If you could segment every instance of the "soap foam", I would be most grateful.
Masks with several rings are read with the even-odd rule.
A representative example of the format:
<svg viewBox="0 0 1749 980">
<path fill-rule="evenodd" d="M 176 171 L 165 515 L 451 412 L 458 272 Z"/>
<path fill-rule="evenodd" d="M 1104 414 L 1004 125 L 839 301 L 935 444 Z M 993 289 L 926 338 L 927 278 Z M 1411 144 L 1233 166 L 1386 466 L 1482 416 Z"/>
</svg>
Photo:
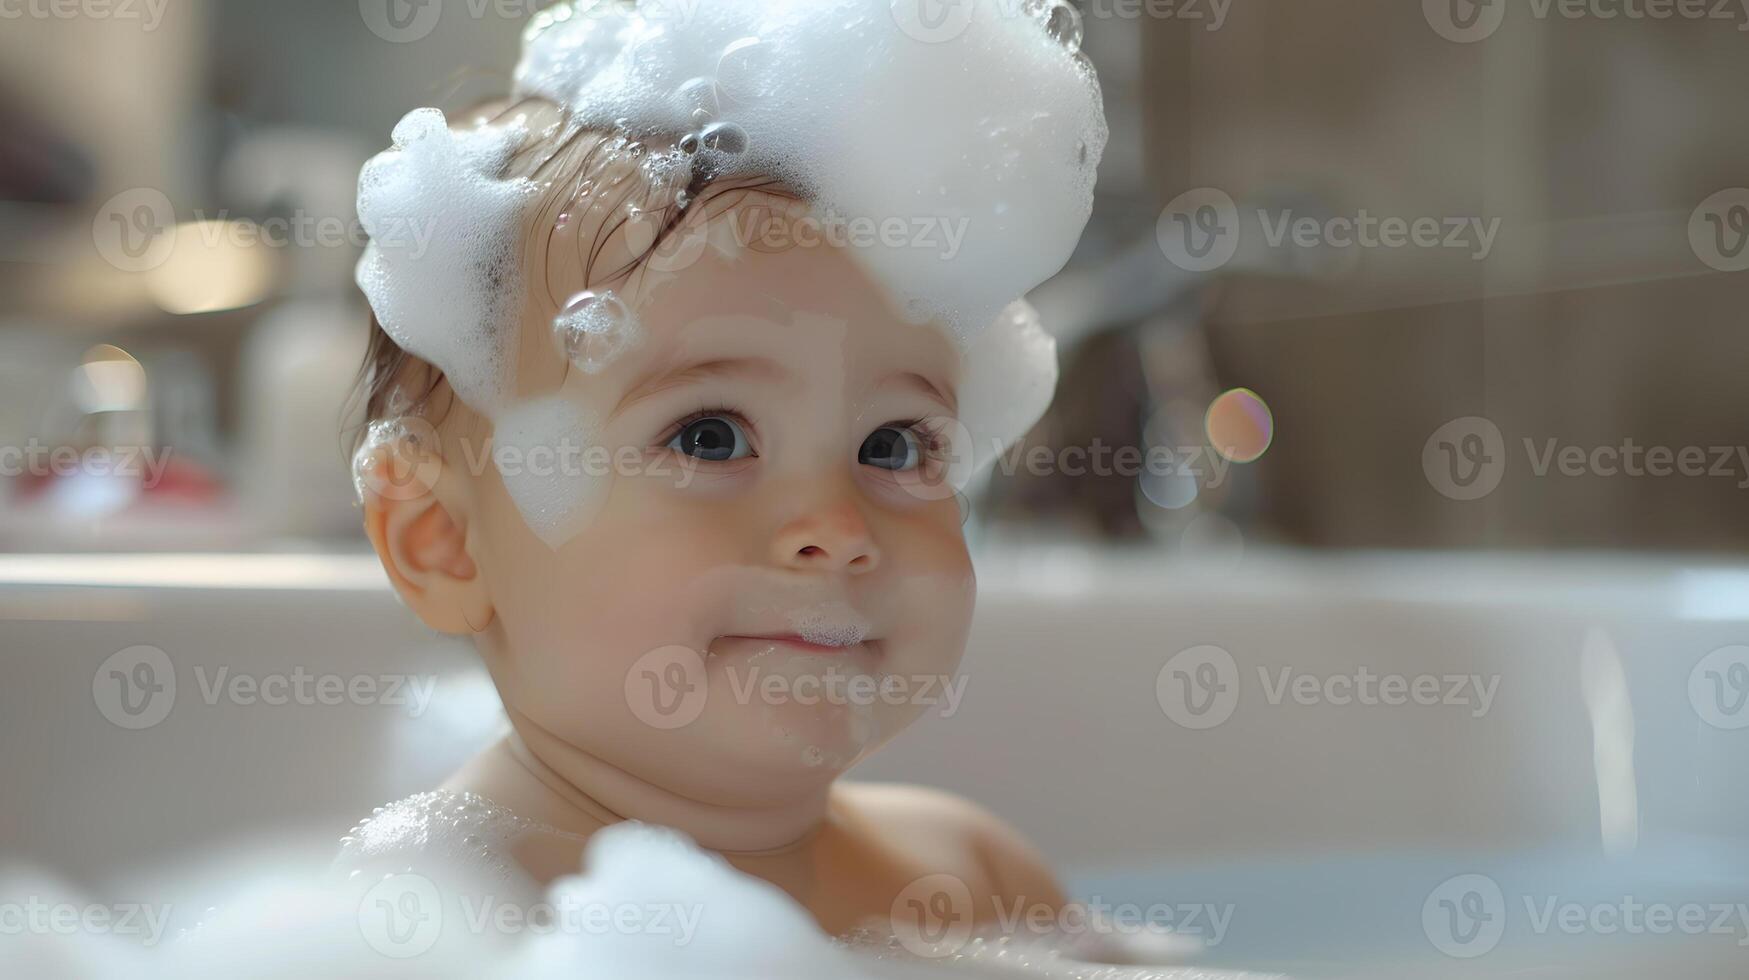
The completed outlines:
<svg viewBox="0 0 1749 980">
<path fill-rule="evenodd" d="M 996 318 L 1003 307 L 1063 267 L 1090 214 L 1095 173 L 1107 139 L 1100 90 L 1089 62 L 1076 50 L 1080 39 L 1073 8 L 1060 2 L 974 3 L 964 30 L 940 44 L 924 39 L 889 0 L 713 0 L 709 3 L 585 1 L 544 14 L 532 24 L 515 76 L 518 94 L 542 96 L 569 107 L 578 126 L 697 139 L 700 164 L 724 174 L 754 173 L 777 177 L 809 196 L 823 214 L 845 219 L 965 222 L 966 241 L 952 258 L 932 248 L 881 245 L 857 249 L 866 266 L 914 320 L 939 320 L 964 343 Z"/>
<path fill-rule="evenodd" d="M 605 498 L 611 481 L 610 470 L 594 454 L 600 424 L 572 400 L 560 393 L 521 401 L 498 416 L 493 439 L 493 458 L 508 492 L 528 525 L 543 542 L 555 550 L 586 527 Z"/>
<path fill-rule="evenodd" d="M 394 128 L 394 147 L 372 159 L 361 172 L 357 205 L 360 222 L 372 239 L 357 269 L 357 281 L 388 335 L 405 350 L 439 367 L 461 401 L 486 415 L 507 401 L 511 379 L 510 359 L 520 297 L 521 256 L 517 246 L 522 210 L 538 189 L 527 179 L 501 180 L 498 175 L 529 134 L 519 125 L 452 132 L 441 110 L 426 108 L 411 112 Z"/>
</svg>

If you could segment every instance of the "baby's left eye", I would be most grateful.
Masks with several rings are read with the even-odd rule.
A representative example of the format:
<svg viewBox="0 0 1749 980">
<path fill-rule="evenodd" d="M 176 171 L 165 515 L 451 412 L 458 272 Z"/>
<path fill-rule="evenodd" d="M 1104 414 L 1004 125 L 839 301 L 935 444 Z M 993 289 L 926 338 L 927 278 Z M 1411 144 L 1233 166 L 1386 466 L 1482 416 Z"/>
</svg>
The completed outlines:
<svg viewBox="0 0 1749 980">
<path fill-rule="evenodd" d="M 858 458 L 860 463 L 896 471 L 914 469 L 922 463 L 923 447 L 918 434 L 911 429 L 888 426 L 875 431 L 866 438 L 859 451 Z"/>
</svg>

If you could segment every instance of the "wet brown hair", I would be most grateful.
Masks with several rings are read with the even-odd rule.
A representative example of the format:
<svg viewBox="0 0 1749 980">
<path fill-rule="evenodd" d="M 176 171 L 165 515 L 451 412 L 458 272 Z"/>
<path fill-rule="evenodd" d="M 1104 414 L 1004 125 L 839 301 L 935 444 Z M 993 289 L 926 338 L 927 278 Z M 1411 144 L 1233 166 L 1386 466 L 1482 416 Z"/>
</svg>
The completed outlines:
<svg viewBox="0 0 1749 980">
<path fill-rule="evenodd" d="M 531 246 L 541 234 L 550 240 L 560 232 L 556 218 L 589 199 L 600 200 L 581 178 L 596 168 L 614 133 L 574 125 L 568 110 L 540 97 L 486 102 L 458 115 L 488 125 L 499 125 L 523 115 L 551 117 L 557 124 L 526 141 L 508 160 L 500 178 L 522 177 L 550 186 L 528 222 Z M 694 156 L 689 177 L 669 199 L 652 201 L 646 210 L 655 215 L 656 232 L 649 244 L 615 269 L 596 270 L 596 260 L 628 221 L 624 205 L 652 190 L 647 181 L 625 180 L 609 191 L 619 196 L 607 203 L 607 211 L 616 217 L 598 227 L 583 254 L 582 280 L 589 288 L 626 279 L 651 259 L 693 213 L 703 212 L 705 220 L 730 209 L 749 194 L 765 194 L 798 202 L 803 196 L 778 179 L 740 174 L 728 178 Z M 387 417 L 392 411 L 426 415 L 435 424 L 447 412 L 453 395 L 438 368 L 401 347 L 387 333 L 373 311 L 365 358 L 356 378 L 348 410 L 362 405 L 363 419 L 349 439 L 355 450 L 369 424 Z M 667 148 L 679 141 L 681 135 L 643 132 L 634 138 L 647 147 Z M 409 403 L 390 407 L 397 392 Z M 563 306 L 561 297 L 549 296 L 555 306 Z M 543 277 L 550 295 L 552 277 Z"/>
</svg>

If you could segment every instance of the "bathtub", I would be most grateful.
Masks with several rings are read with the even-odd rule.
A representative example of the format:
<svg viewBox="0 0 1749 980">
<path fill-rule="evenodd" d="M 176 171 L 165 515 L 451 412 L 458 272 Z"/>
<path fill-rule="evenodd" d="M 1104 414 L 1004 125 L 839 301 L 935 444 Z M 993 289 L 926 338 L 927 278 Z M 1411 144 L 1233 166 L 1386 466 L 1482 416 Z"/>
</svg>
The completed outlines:
<svg viewBox="0 0 1749 980">
<path fill-rule="evenodd" d="M 981 552 L 979 609 L 964 667 L 963 700 L 943 705 L 854 775 L 948 786 L 1003 814 L 1041 846 L 1079 897 L 1200 944 L 1199 963 L 1281 970 L 1300 976 L 1740 977 L 1748 974 L 1749 822 L 1749 567 L 1658 558 L 1249 552 L 1238 562 L 1178 562 L 1153 553 L 1038 546 Z M 498 729 L 494 697 L 465 647 L 422 630 L 398 605 L 370 555 L 13 556 L 0 556 L 0 766 L 0 861 L 45 867 L 96 897 L 149 889 L 168 900 L 197 905 L 226 867 L 223 854 L 262 842 L 318 856 L 370 807 L 432 785 Z M 163 663 L 176 690 L 127 687 Z M 356 683 L 366 696 L 322 696 Z"/>
</svg>

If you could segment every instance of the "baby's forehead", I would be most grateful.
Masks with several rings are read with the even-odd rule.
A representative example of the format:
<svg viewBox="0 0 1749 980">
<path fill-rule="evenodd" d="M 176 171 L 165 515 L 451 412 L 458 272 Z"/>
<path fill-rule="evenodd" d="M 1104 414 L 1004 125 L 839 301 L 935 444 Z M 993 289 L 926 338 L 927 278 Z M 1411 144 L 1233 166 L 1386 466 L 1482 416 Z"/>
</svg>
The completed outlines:
<svg viewBox="0 0 1749 980">
<path fill-rule="evenodd" d="M 958 354 L 943 329 L 933 325 L 909 323 L 898 315 L 892 302 L 860 267 L 851 251 L 836 246 L 798 247 L 772 252 L 748 248 L 719 248 L 714 244 L 686 269 L 650 280 L 632 304 L 653 346 L 684 354 L 689 350 L 723 351 L 738 341 L 774 354 L 835 354 L 875 368 L 926 365 L 951 384 L 957 371 Z"/>
</svg>

